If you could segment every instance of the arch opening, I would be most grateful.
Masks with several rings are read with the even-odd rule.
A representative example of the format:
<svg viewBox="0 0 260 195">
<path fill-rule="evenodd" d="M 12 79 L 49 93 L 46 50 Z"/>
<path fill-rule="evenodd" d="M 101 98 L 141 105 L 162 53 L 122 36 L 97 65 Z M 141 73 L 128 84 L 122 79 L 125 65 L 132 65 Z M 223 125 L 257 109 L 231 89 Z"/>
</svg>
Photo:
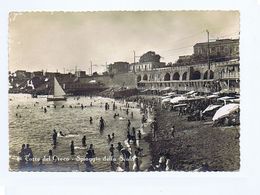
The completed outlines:
<svg viewBox="0 0 260 195">
<path fill-rule="evenodd" d="M 175 72 L 172 78 L 174 80 L 179 80 L 180 78 L 180 76 L 178 72 Z"/>
<path fill-rule="evenodd" d="M 201 73 L 198 71 L 194 71 L 191 76 L 191 80 L 197 80 L 201 79 Z"/>
<path fill-rule="evenodd" d="M 166 73 L 164 77 L 164 81 L 169 81 L 170 79 L 170 74 L 168 73 Z"/>
</svg>

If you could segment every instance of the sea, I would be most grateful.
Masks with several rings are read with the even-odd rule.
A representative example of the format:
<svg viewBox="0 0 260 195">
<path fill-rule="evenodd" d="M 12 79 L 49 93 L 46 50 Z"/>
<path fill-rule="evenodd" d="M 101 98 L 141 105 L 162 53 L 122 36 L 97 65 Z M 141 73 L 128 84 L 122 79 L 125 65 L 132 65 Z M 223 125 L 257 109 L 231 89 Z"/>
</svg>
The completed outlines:
<svg viewBox="0 0 260 195">
<path fill-rule="evenodd" d="M 47 102 L 47 96 L 42 96 L 37 98 L 33 98 L 28 94 L 9 94 L 9 167 L 10 171 L 27 171 L 20 167 L 19 160 L 19 153 L 23 144 L 29 144 L 33 152 L 34 157 L 33 162 L 33 171 L 60 171 L 64 172 L 77 171 L 85 171 L 85 165 L 83 161 L 86 154 L 87 149 L 90 144 L 93 144 L 96 156 L 92 163 L 95 171 L 111 171 L 111 158 L 109 150 L 111 143 L 116 147 L 118 142 L 121 142 L 124 147 L 128 147 L 126 141 L 128 119 L 132 120 L 130 125 L 138 130 L 142 129 L 142 134 L 145 134 L 141 126 L 141 119 L 142 115 L 139 108 L 138 104 L 133 102 L 129 102 L 129 114 L 126 113 L 126 102 L 102 97 L 68 97 L 67 101 L 51 102 Z M 53 149 L 52 140 L 52 136 L 54 128 L 58 132 L 62 131 L 65 136 L 58 135 L 57 147 Z M 99 120 L 101 115 L 105 121 L 105 128 L 103 132 L 99 132 Z M 52 150 L 54 155 L 58 157 L 58 163 L 54 164 L 48 155 L 49 150 Z M 70 154 L 70 142 L 74 140 L 75 150 L 75 155 Z M 114 140 L 109 144 L 107 137 L 113 133 L 115 134 Z M 87 147 L 82 147 L 81 139 L 85 134 Z M 120 160 L 120 153 L 115 149 L 115 159 Z M 38 170 L 39 159 L 43 158 L 43 165 Z M 109 104 L 109 110 L 105 110 L 105 103 Z M 116 105 L 116 110 L 112 110 L 113 101 Z M 91 116 L 93 119 L 93 124 L 90 124 L 89 119 Z M 119 113 L 119 117 L 114 118 L 115 113 Z M 48 109 L 45 114 L 44 108 Z M 130 116 L 133 111 L 133 118 Z"/>
</svg>

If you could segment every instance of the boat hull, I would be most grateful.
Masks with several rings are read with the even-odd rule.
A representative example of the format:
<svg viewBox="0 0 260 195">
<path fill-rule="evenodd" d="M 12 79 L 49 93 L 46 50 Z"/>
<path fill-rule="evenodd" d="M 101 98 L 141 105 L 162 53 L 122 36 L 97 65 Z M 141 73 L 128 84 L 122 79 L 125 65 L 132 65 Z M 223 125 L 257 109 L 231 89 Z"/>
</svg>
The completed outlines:
<svg viewBox="0 0 260 195">
<path fill-rule="evenodd" d="M 65 101 L 68 99 L 65 97 L 49 97 L 48 96 L 47 101 Z"/>
</svg>

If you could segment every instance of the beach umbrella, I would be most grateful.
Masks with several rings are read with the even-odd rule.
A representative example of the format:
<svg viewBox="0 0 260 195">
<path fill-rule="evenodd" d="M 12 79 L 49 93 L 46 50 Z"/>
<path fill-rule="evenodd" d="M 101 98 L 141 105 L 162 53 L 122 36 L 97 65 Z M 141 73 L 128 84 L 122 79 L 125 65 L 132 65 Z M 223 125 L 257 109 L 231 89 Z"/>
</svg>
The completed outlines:
<svg viewBox="0 0 260 195">
<path fill-rule="evenodd" d="M 183 96 L 180 96 L 178 97 L 173 98 L 169 101 L 173 104 L 175 104 L 182 100 L 186 100 L 187 98 Z"/>
<path fill-rule="evenodd" d="M 225 117 L 233 113 L 239 109 L 239 104 L 231 103 L 232 104 L 228 104 L 218 109 L 214 116 L 213 116 L 212 120 L 214 121 Z"/>
<path fill-rule="evenodd" d="M 185 95 L 191 95 L 197 92 L 193 91 L 191 91 L 184 94 Z"/>
<path fill-rule="evenodd" d="M 172 108 L 184 107 L 188 105 L 186 104 L 177 104 L 176 106 L 175 104 Z"/>
<path fill-rule="evenodd" d="M 170 87 L 165 87 L 165 88 L 160 91 L 167 91 L 171 89 Z"/>
<path fill-rule="evenodd" d="M 167 99 L 171 98 L 171 96 L 162 96 L 161 99 Z"/>
<path fill-rule="evenodd" d="M 96 83 L 98 81 L 94 80 L 90 80 L 89 83 Z"/>
<path fill-rule="evenodd" d="M 233 103 L 240 103 L 240 98 L 236 98 L 238 99 L 231 99 L 227 101 L 229 101 Z"/>
<path fill-rule="evenodd" d="M 218 100 L 225 101 L 229 99 L 233 99 L 233 97 L 225 96 L 217 99 Z"/>
<path fill-rule="evenodd" d="M 210 105 L 202 112 L 204 113 L 214 110 L 217 108 L 221 107 L 221 105 Z"/>
<path fill-rule="evenodd" d="M 214 94 L 212 95 L 210 95 L 205 98 L 210 99 L 220 97 L 218 95 Z"/>
<path fill-rule="evenodd" d="M 170 102 L 171 100 L 171 98 L 166 98 L 161 101 L 163 103 Z"/>
</svg>

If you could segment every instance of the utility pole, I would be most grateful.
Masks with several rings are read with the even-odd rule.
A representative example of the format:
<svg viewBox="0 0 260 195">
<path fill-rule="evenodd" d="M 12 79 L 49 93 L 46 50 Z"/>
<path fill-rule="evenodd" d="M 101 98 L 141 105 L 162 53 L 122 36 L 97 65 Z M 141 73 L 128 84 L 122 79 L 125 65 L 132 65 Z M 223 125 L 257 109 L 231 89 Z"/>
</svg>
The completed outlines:
<svg viewBox="0 0 260 195">
<path fill-rule="evenodd" d="M 90 71 L 92 77 L 92 61 L 90 61 Z"/>
<path fill-rule="evenodd" d="M 210 57 L 209 42 L 209 32 L 210 31 L 206 30 L 207 34 L 207 54 L 208 68 L 207 75 L 207 79 L 210 79 Z"/>
<path fill-rule="evenodd" d="M 134 60 L 133 71 L 135 74 L 135 62 L 136 64 L 135 59 L 136 59 L 135 50 L 133 50 L 134 58 Z"/>
</svg>

